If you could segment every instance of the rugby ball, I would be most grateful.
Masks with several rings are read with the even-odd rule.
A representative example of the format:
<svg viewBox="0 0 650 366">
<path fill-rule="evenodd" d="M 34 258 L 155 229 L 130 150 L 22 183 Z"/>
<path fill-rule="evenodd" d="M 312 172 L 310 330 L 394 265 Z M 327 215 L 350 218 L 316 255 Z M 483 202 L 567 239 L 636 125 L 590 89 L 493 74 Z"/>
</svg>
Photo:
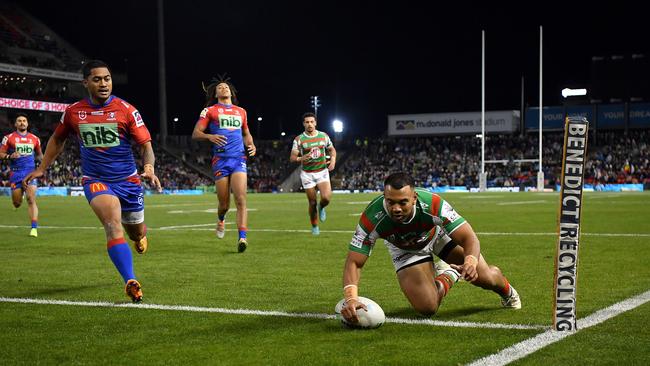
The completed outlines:
<svg viewBox="0 0 650 366">
<path fill-rule="evenodd" d="M 354 328 L 371 329 L 380 327 L 385 321 L 385 315 L 383 309 L 374 301 L 365 297 L 359 297 L 359 301 L 367 307 L 367 311 L 361 308 L 357 310 L 357 315 L 359 319 L 359 323 L 350 323 L 341 316 L 340 317 L 342 324 L 350 328 Z M 345 299 L 341 299 L 335 306 L 335 312 L 340 315 Z"/>
</svg>

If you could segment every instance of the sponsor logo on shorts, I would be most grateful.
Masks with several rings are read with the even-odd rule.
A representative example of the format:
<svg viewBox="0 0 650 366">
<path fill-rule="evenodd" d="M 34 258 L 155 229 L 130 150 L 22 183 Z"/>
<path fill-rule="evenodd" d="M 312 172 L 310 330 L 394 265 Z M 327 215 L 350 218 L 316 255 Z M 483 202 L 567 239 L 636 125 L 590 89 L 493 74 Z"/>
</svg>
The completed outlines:
<svg viewBox="0 0 650 366">
<path fill-rule="evenodd" d="M 97 182 L 95 183 L 91 183 L 89 188 L 90 188 L 91 193 L 95 194 L 96 193 L 104 191 L 108 190 L 107 189 L 106 185 L 102 184 L 104 183 Z"/>
</svg>

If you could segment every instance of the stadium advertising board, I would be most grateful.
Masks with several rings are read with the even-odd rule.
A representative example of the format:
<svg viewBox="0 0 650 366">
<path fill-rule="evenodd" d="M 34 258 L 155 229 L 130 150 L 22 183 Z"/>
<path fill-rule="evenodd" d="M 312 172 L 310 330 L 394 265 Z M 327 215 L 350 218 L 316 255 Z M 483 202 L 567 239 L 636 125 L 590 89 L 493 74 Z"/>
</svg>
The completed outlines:
<svg viewBox="0 0 650 366">
<path fill-rule="evenodd" d="M 544 107 L 542 118 L 543 118 L 542 125 L 543 130 L 561 130 L 563 127 L 564 116 L 565 117 L 563 108 L 559 106 L 552 107 Z M 525 116 L 525 128 L 528 130 L 539 130 L 539 110 L 538 106 L 533 108 L 527 108 Z"/>
<path fill-rule="evenodd" d="M 579 106 L 569 106 L 565 108 L 561 106 L 551 106 L 543 108 L 543 117 L 542 126 L 543 130 L 562 130 L 564 127 L 564 121 L 565 117 L 583 117 L 589 120 L 593 120 L 593 107 L 588 105 L 583 105 Z M 539 130 L 539 107 L 531 107 L 526 110 L 525 126 L 526 130 Z"/>
<path fill-rule="evenodd" d="M 66 108 L 70 104 L 49 102 L 43 101 L 29 100 L 8 98 L 0 97 L 0 108 L 25 109 L 30 110 L 34 110 L 54 112 L 63 112 Z"/>
<path fill-rule="evenodd" d="M 17 74 L 38 76 L 50 78 L 67 80 L 76 81 L 81 81 L 83 78 L 81 73 L 68 72 L 62 71 L 54 70 L 32 67 L 2 63 L 0 63 L 0 71 L 12 73 Z"/>
<path fill-rule="evenodd" d="M 586 160 L 588 133 L 588 121 L 583 117 L 566 117 L 565 129 L 560 200 L 558 236 L 558 243 L 556 249 L 556 254 L 554 284 L 554 296 L 553 329 L 560 331 L 576 331 L 576 298 L 578 257 L 584 178 L 584 170 Z"/>
<path fill-rule="evenodd" d="M 460 134 L 481 133 L 481 112 L 459 112 L 457 113 L 415 114 L 399 115 L 388 115 L 388 136 L 414 135 L 433 135 Z M 491 111 L 485 113 L 485 128 L 487 133 L 494 132 L 513 132 L 517 130 L 519 125 L 519 111 L 509 110 L 505 111 Z"/>
<path fill-rule="evenodd" d="M 621 129 L 625 127 L 625 104 L 610 104 L 608 105 L 597 105 L 597 127 L 604 129 L 615 129 L 617 128 Z"/>
<path fill-rule="evenodd" d="M 640 103 L 636 104 L 629 104 L 629 128 L 650 128 L 650 103 Z"/>
</svg>

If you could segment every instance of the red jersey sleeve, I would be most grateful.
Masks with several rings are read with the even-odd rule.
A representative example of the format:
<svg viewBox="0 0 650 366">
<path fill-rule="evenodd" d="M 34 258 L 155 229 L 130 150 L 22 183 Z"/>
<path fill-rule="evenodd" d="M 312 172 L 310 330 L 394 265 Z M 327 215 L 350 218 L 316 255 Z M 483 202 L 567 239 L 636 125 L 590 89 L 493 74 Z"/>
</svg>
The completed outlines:
<svg viewBox="0 0 650 366">
<path fill-rule="evenodd" d="M 34 148 L 36 152 L 42 153 L 41 149 L 41 145 L 40 138 L 37 137 L 37 136 L 33 136 L 35 137 L 35 146 Z"/>
<path fill-rule="evenodd" d="M 138 110 L 131 106 L 127 110 L 128 115 L 127 118 L 127 129 L 129 133 L 137 144 L 142 145 L 152 140 L 149 132 Z"/>
<path fill-rule="evenodd" d="M 197 126 L 204 130 L 206 129 L 210 121 L 210 109 L 206 107 L 201 112 L 199 118 L 196 123 L 196 127 Z"/>
<path fill-rule="evenodd" d="M 54 135 L 60 138 L 65 139 L 67 138 L 69 134 L 73 131 L 71 124 L 70 116 L 73 112 L 70 110 L 69 106 L 64 112 L 61 117 L 59 124 L 54 131 Z"/>
<path fill-rule="evenodd" d="M 242 129 L 248 129 L 247 118 L 247 114 L 246 110 L 242 108 L 244 119 L 243 117 Z"/>
<path fill-rule="evenodd" d="M 4 152 L 5 154 L 8 150 L 9 146 L 9 135 L 5 135 L 2 140 L 0 144 L 0 152 Z"/>
</svg>

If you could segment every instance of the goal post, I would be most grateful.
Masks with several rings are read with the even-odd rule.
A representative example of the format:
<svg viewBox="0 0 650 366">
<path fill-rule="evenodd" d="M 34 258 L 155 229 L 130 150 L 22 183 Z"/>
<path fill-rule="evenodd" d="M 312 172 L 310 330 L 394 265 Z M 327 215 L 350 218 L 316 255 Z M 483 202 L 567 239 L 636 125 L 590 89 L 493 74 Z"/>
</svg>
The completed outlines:
<svg viewBox="0 0 650 366">
<path fill-rule="evenodd" d="M 588 122 L 586 118 L 569 116 L 565 121 L 565 128 L 562 167 L 560 198 L 558 216 L 558 239 L 556 249 L 554 281 L 554 288 L 553 329 L 559 331 L 576 331 L 576 297 L 578 266 L 578 255 L 584 182 L 584 173 L 586 158 L 588 134 Z"/>
</svg>

